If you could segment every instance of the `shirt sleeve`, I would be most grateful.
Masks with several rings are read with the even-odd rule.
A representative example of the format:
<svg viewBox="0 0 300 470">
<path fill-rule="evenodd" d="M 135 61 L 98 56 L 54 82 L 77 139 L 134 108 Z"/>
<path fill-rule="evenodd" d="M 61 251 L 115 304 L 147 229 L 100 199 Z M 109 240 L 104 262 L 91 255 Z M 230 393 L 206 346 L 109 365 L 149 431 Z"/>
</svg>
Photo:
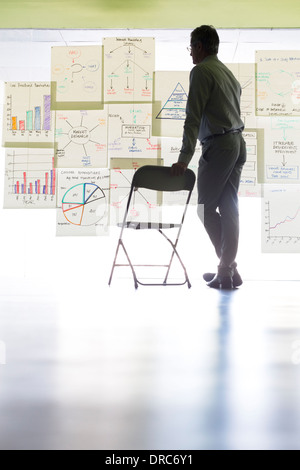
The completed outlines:
<svg viewBox="0 0 300 470">
<path fill-rule="evenodd" d="M 190 82 L 188 98 L 186 109 L 186 116 L 183 134 L 182 145 L 178 161 L 186 164 L 187 166 L 189 164 L 194 154 L 200 127 L 203 112 L 210 95 L 210 90 L 209 79 L 203 67 L 195 66 L 190 73 Z"/>
</svg>

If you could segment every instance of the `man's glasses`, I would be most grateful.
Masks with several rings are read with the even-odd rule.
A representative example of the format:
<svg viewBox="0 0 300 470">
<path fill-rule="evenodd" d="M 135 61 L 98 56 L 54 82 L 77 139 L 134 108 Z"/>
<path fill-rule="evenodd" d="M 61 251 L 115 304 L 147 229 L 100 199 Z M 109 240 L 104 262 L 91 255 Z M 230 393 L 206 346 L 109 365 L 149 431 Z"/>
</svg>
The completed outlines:
<svg viewBox="0 0 300 470">
<path fill-rule="evenodd" d="M 190 46 L 187 47 L 188 52 L 191 53 L 192 51 L 192 47 L 198 44 L 200 41 L 194 41 L 196 42 L 192 42 Z"/>
</svg>

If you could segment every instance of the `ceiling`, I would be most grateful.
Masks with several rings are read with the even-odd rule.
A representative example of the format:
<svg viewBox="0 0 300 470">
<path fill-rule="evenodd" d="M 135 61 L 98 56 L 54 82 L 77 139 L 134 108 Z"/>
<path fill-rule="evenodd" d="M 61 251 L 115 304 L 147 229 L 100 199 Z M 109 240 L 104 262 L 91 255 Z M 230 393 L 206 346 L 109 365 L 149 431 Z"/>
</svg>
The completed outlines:
<svg viewBox="0 0 300 470">
<path fill-rule="evenodd" d="M 128 28 L 157 29 L 185 29 L 193 28 L 202 24 L 214 25 L 217 29 L 224 28 L 300 28 L 300 0 L 294 0 L 136 0 L 0 0 L 0 28 L 59 29 L 124 29 Z"/>
</svg>

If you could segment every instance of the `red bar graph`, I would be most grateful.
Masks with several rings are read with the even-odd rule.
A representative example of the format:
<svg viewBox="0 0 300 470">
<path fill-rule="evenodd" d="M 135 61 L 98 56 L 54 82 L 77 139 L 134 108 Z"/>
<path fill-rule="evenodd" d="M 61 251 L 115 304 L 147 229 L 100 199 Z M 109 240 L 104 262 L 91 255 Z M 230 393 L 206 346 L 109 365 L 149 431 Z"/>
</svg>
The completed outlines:
<svg viewBox="0 0 300 470">
<path fill-rule="evenodd" d="M 49 173 L 46 173 L 45 178 L 45 194 L 48 194 L 48 190 L 49 178 Z"/>
<path fill-rule="evenodd" d="M 46 172 L 44 182 L 42 193 L 41 190 L 41 181 L 42 180 L 38 179 L 33 182 L 28 182 L 28 177 L 26 172 L 23 173 L 23 180 L 21 184 L 20 181 L 16 181 L 14 185 L 14 194 L 36 194 L 41 195 L 39 194 L 50 195 L 55 195 L 56 191 L 56 174 L 55 170 L 51 170 L 51 183 L 49 180 L 49 172 Z"/>
<path fill-rule="evenodd" d="M 56 175 L 55 164 L 55 160 L 53 156 L 53 166 L 51 174 L 52 172 L 52 183 L 51 194 L 55 195 L 56 181 Z"/>
<path fill-rule="evenodd" d="M 47 154 L 47 152 L 38 154 L 34 151 L 23 154 L 19 151 L 13 151 L 12 154 L 7 156 L 7 174 L 11 181 L 11 186 L 12 194 L 19 195 L 35 195 L 56 196 L 56 179 L 55 159 L 52 152 L 52 155 Z"/>
</svg>

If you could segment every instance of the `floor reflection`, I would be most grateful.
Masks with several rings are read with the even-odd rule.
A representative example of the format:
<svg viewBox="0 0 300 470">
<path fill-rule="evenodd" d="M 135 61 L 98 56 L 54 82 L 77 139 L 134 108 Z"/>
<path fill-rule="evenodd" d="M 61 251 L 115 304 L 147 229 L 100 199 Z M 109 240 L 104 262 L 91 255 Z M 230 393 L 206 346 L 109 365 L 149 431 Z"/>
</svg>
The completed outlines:
<svg viewBox="0 0 300 470">
<path fill-rule="evenodd" d="M 136 290 L 123 279 L 111 289 L 105 287 L 98 293 L 96 284 L 92 286 L 90 282 L 71 298 L 69 289 L 63 288 L 53 296 L 33 285 L 19 286 L 19 296 L 13 288 L 10 294 L 0 296 L 0 339 L 6 348 L 6 364 L 0 365 L 0 449 L 272 449 L 300 449 L 300 376 L 299 372 L 300 316 L 298 306 L 298 283 L 275 282 L 265 283 L 246 282 L 241 288 L 231 292 L 210 290 L 201 281 L 189 290 L 152 288 Z"/>
</svg>

